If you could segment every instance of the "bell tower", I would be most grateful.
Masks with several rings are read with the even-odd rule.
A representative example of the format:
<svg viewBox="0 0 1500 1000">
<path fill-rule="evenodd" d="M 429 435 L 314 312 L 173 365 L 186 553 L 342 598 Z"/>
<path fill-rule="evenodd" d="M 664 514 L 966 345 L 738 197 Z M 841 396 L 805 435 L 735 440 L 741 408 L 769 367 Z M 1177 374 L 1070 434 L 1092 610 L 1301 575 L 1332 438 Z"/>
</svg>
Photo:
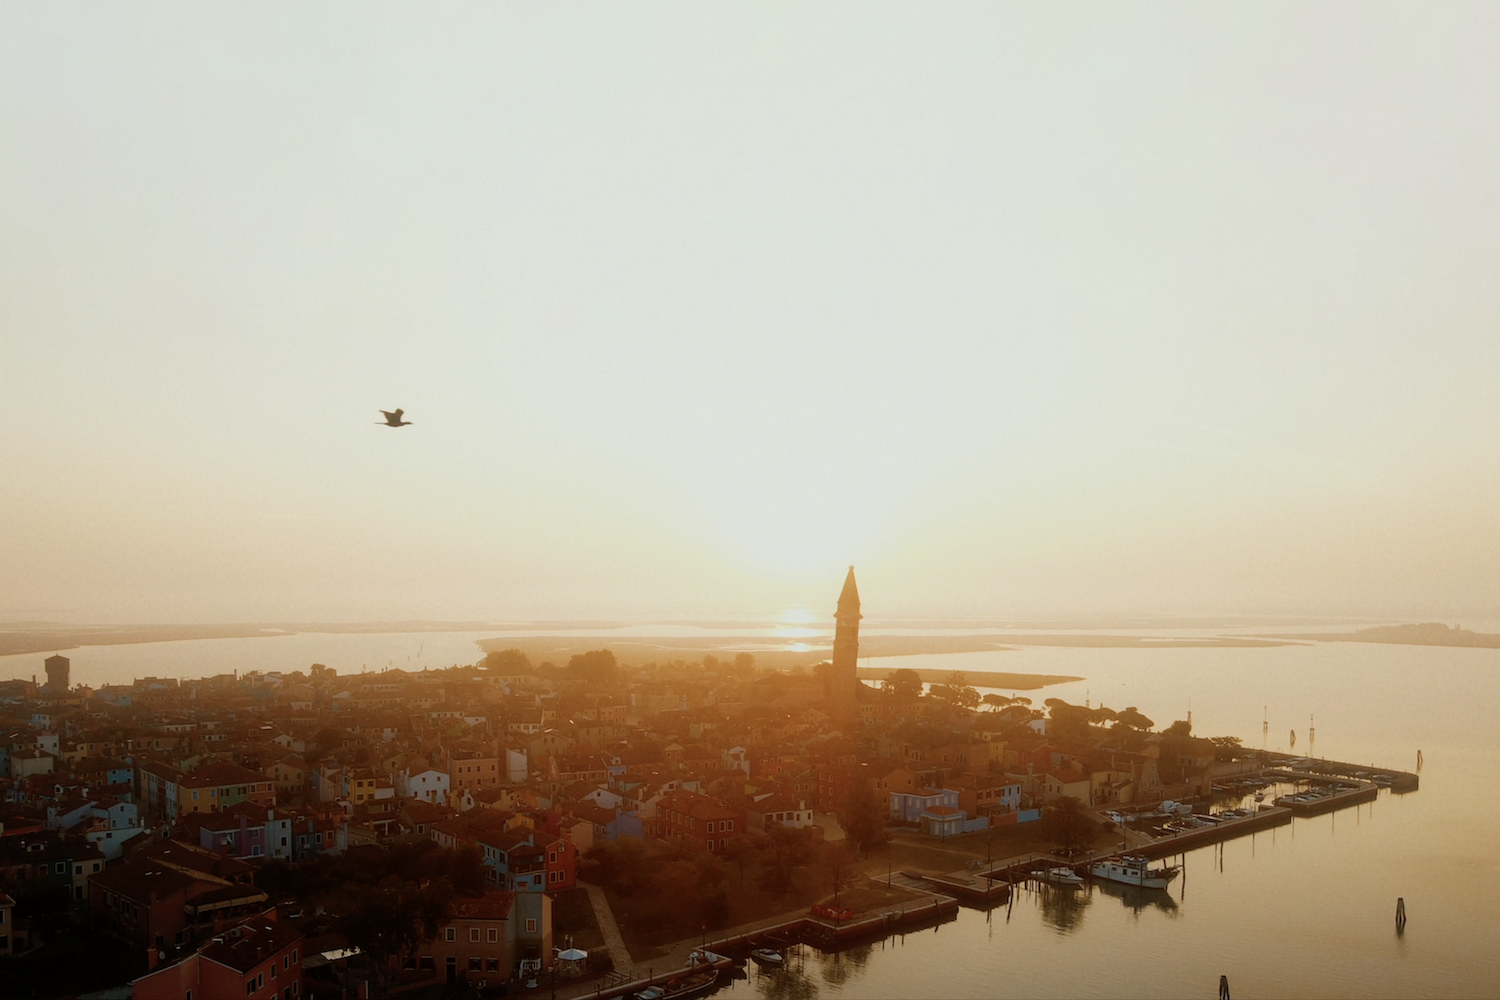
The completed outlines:
<svg viewBox="0 0 1500 1000">
<path fill-rule="evenodd" d="M 859 723 L 856 692 L 858 686 L 857 671 L 859 623 L 862 617 L 853 566 L 850 566 L 835 612 L 836 629 L 833 646 L 832 703 L 839 722 L 847 726 Z"/>
</svg>

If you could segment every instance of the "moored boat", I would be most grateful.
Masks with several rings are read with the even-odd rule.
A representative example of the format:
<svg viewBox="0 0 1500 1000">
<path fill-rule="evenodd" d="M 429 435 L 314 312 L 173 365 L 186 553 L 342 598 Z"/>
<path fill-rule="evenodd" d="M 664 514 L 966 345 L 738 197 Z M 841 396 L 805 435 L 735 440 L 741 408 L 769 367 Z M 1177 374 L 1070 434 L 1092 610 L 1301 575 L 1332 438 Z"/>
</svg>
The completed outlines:
<svg viewBox="0 0 1500 1000">
<path fill-rule="evenodd" d="M 1144 856 L 1125 855 L 1112 858 L 1106 858 L 1091 865 L 1089 870 L 1091 875 L 1097 878 L 1145 888 L 1165 888 L 1179 874 L 1179 868 L 1173 866 L 1149 867 L 1148 861 Z"/>
<path fill-rule="evenodd" d="M 785 960 L 783 955 L 774 949 L 764 948 L 758 948 L 750 951 L 750 958 L 759 965 L 765 967 L 779 967 L 783 965 Z"/>
<path fill-rule="evenodd" d="M 1041 881 L 1060 887 L 1074 888 L 1082 885 L 1084 880 L 1071 869 L 1066 867 L 1055 867 L 1046 870 L 1037 876 Z"/>
<path fill-rule="evenodd" d="M 677 979 L 671 980 L 663 986 L 644 989 L 633 994 L 635 1000 L 682 1000 L 705 995 L 718 987 L 718 972 L 705 971 Z"/>
</svg>

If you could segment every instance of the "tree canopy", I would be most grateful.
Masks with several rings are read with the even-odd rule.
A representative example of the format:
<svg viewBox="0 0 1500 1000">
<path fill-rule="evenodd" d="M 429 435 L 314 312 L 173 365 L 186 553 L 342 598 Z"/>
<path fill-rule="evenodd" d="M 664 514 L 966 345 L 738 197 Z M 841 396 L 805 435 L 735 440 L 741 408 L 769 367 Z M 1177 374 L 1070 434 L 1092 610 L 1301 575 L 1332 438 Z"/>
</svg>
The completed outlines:
<svg viewBox="0 0 1500 1000">
<path fill-rule="evenodd" d="M 888 840 L 889 807 L 866 781 L 856 779 L 835 814 L 848 839 L 866 856 L 872 848 L 883 846 Z"/>
<path fill-rule="evenodd" d="M 618 667 L 615 655 L 611 650 L 602 649 L 574 655 L 570 658 L 566 669 L 569 679 L 594 683 L 608 683 L 617 679 Z"/>
<path fill-rule="evenodd" d="M 1074 849 L 1086 846 L 1090 843 L 1099 828 L 1098 824 L 1088 816 L 1083 803 L 1078 799 L 1068 795 L 1052 800 L 1043 810 L 1041 831 L 1063 848 Z"/>
<path fill-rule="evenodd" d="M 1154 722 L 1142 714 L 1136 707 L 1131 706 L 1115 714 L 1115 728 L 1127 728 L 1144 732 L 1154 729 Z"/>
<path fill-rule="evenodd" d="M 893 672 L 887 677 L 885 685 L 897 700 L 908 702 L 915 701 L 922 695 L 924 684 L 920 675 L 915 670 L 907 669 L 901 669 Z"/>
<path fill-rule="evenodd" d="M 976 689 L 968 685 L 965 674 L 961 672 L 954 672 L 947 678 L 945 683 L 933 684 L 929 689 L 929 696 L 937 700 L 965 709 L 973 709 L 980 704 L 981 698 Z"/>
<path fill-rule="evenodd" d="M 480 664 L 484 669 L 504 673 L 525 673 L 531 671 L 531 663 L 527 654 L 518 649 L 508 649 L 488 653 Z"/>
</svg>

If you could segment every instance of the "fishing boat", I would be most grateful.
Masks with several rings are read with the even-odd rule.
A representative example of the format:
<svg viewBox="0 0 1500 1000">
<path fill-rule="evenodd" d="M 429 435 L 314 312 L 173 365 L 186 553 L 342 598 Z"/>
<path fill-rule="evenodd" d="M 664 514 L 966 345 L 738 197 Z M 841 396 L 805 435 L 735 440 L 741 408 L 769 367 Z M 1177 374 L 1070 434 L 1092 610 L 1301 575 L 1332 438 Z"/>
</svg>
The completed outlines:
<svg viewBox="0 0 1500 1000">
<path fill-rule="evenodd" d="M 763 967 L 779 967 L 783 965 L 785 960 L 783 955 L 774 949 L 766 948 L 758 948 L 750 951 L 750 958 L 759 965 Z"/>
<path fill-rule="evenodd" d="M 1165 888 L 1179 874 L 1180 868 L 1173 866 L 1163 866 L 1153 869 L 1148 866 L 1148 861 L 1144 856 L 1123 855 L 1118 857 L 1104 859 L 1090 866 L 1090 874 L 1096 878 L 1147 888 Z"/>
</svg>

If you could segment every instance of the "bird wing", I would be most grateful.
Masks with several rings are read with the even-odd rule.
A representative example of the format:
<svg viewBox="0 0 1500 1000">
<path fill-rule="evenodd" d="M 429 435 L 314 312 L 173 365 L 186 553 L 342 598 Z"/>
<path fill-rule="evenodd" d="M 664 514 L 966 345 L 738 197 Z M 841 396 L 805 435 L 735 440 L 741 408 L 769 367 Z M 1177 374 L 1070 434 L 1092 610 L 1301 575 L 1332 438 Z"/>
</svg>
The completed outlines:
<svg viewBox="0 0 1500 1000">
<path fill-rule="evenodd" d="M 393 414 L 393 412 L 381 410 L 382 415 L 385 417 L 387 422 L 390 422 L 396 419 L 399 419 L 399 414 Z"/>
<path fill-rule="evenodd" d="M 404 412 L 403 409 L 398 408 L 391 415 L 399 422 Z"/>
</svg>

